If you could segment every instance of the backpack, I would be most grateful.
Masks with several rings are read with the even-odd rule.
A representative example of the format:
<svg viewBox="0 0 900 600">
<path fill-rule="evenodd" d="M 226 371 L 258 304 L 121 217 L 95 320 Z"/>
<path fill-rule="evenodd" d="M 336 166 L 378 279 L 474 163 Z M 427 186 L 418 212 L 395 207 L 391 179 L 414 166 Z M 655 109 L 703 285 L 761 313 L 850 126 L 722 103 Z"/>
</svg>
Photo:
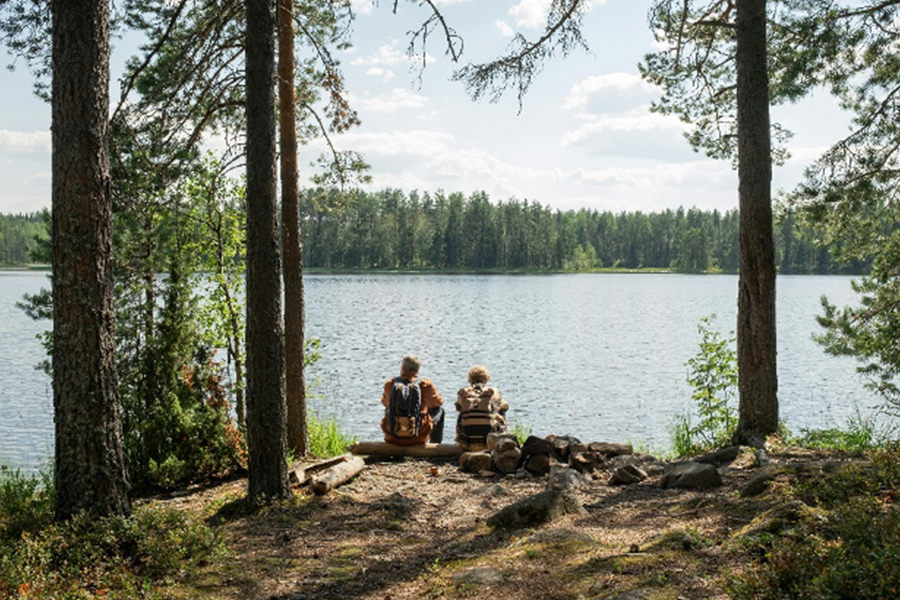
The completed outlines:
<svg viewBox="0 0 900 600">
<path fill-rule="evenodd" d="M 505 420 L 497 411 L 496 403 L 493 401 L 496 390 L 491 387 L 486 387 L 481 384 L 464 388 L 458 397 L 457 441 L 467 447 L 473 445 L 486 445 L 488 433 L 505 431 Z"/>
<path fill-rule="evenodd" d="M 389 431 L 398 438 L 414 438 L 418 436 L 422 418 L 421 392 L 417 381 L 408 382 L 398 377 L 393 382 L 387 414 Z"/>
</svg>

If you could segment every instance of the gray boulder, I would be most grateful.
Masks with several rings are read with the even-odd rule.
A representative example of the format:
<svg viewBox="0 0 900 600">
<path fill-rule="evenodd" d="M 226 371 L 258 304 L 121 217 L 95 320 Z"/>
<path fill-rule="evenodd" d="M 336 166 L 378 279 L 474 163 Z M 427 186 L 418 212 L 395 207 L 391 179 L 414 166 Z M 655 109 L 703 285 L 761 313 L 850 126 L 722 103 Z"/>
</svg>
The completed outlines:
<svg viewBox="0 0 900 600">
<path fill-rule="evenodd" d="M 499 529 L 525 529 L 538 526 L 550 522 L 568 514 L 582 514 L 586 512 L 580 501 L 571 491 L 557 490 L 547 490 L 514 503 L 502 509 L 490 517 L 486 522 L 490 526 Z"/>
<path fill-rule="evenodd" d="M 647 472 L 637 465 L 631 464 L 626 464 L 614 470 L 608 482 L 609 485 L 626 485 L 638 483 L 648 478 Z"/>
<path fill-rule="evenodd" d="M 513 473 L 517 470 L 521 457 L 521 451 L 517 445 L 503 450 L 495 450 L 491 452 L 491 458 L 496 471 L 503 474 L 508 474 Z"/>
<path fill-rule="evenodd" d="M 690 461 L 675 464 L 666 469 L 660 483 L 661 487 L 665 489 L 672 488 L 677 488 L 701 490 L 721 486 L 723 482 L 719 471 L 712 465 Z"/>
<path fill-rule="evenodd" d="M 524 468 L 531 473 L 538 475 L 544 475 L 550 472 L 551 464 L 551 460 L 549 455 L 541 454 L 536 454 L 528 457 L 525 461 Z"/>
<path fill-rule="evenodd" d="M 548 479 L 548 490 L 562 490 L 567 491 L 590 486 L 590 481 L 583 475 L 575 470 L 560 464 L 555 464 L 551 466 Z"/>
<path fill-rule="evenodd" d="M 519 445 L 517 437 L 511 434 L 490 433 L 487 437 L 487 449 L 492 452 L 495 451 L 504 452 L 513 448 L 519 449 Z"/>
<path fill-rule="evenodd" d="M 459 460 L 460 468 L 467 472 L 480 473 L 486 471 L 490 471 L 492 467 L 492 458 L 490 453 L 484 452 L 468 452 L 461 455 Z"/>
</svg>

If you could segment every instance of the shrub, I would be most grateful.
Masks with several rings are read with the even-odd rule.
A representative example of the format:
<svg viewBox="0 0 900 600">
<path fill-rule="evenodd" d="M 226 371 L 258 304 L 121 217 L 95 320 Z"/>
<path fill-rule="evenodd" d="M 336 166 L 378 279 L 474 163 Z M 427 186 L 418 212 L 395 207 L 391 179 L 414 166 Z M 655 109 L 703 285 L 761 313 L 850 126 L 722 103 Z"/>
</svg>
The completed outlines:
<svg viewBox="0 0 900 600">
<path fill-rule="evenodd" d="M 0 597 L 27 597 L 31 599 L 134 598 L 154 598 L 159 596 L 157 588 L 173 579 L 223 555 L 224 547 L 216 530 L 178 511 L 150 506 L 139 507 L 132 517 L 98 519 L 80 515 L 67 522 L 49 524 L 39 530 L 25 534 L 16 540 L 6 539 L 0 545 Z"/>
<path fill-rule="evenodd" d="M 694 454 L 726 445 L 730 442 L 737 425 L 737 420 L 730 401 L 734 398 L 738 380 L 737 358 L 733 348 L 734 338 L 723 339 L 719 333 L 711 329 L 715 314 L 701 319 L 698 329 L 701 336 L 699 353 L 685 363 L 690 369 L 687 381 L 694 391 L 692 395 L 699 419 L 698 425 L 693 426 L 690 414 L 678 415 L 671 429 L 673 449 L 677 456 Z"/>
</svg>

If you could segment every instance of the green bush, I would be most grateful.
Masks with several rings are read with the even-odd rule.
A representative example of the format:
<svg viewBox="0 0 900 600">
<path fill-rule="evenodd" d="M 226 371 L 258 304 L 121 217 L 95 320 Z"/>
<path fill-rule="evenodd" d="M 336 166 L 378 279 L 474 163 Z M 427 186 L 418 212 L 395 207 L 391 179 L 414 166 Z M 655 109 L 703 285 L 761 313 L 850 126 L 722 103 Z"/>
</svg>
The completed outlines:
<svg viewBox="0 0 900 600">
<path fill-rule="evenodd" d="M 883 600 L 897 597 L 900 584 L 900 512 L 896 507 L 886 508 L 875 499 L 853 500 L 837 509 L 822 531 L 805 530 L 785 539 L 779 539 L 776 545 L 747 572 L 729 581 L 729 591 L 735 600 L 777 600 L 792 598 Z"/>
<path fill-rule="evenodd" d="M 737 358 L 733 349 L 734 339 L 723 339 L 719 333 L 711 329 L 715 314 L 701 319 L 698 329 L 701 336 L 699 353 L 685 364 L 691 369 L 686 382 L 694 389 L 692 396 L 699 419 L 697 426 L 692 425 L 690 413 L 676 416 L 671 432 L 673 449 L 676 456 L 695 454 L 729 444 L 737 425 L 735 411 L 730 404 L 735 395 L 738 379 Z"/>
<path fill-rule="evenodd" d="M 52 519 L 54 499 L 51 474 L 43 473 L 39 476 L 23 475 L 19 469 L 13 470 L 4 465 L 0 465 L 0 540 L 16 540 L 24 533 L 38 530 Z"/>
<path fill-rule="evenodd" d="M 108 598 L 123 599 L 160 597 L 158 588 L 224 554 L 224 547 L 217 531 L 179 511 L 148 506 L 138 508 L 133 517 L 98 519 L 80 515 L 65 523 L 50 523 L 38 530 L 27 532 L 17 539 L 6 537 L 0 543 L 0 597 L 26 597 L 37 600 L 62 599 Z"/>
<path fill-rule="evenodd" d="M 779 600 L 787 598 L 846 599 L 878 599 L 897 598 L 900 588 L 900 511 L 896 502 L 900 497 L 900 450 L 894 448 L 873 453 L 871 464 L 849 466 L 832 473 L 823 473 L 795 485 L 795 492 L 802 500 L 831 510 L 826 519 L 802 523 L 791 533 L 762 544 L 765 551 L 751 568 L 729 580 L 729 591 L 736 600 Z"/>
</svg>

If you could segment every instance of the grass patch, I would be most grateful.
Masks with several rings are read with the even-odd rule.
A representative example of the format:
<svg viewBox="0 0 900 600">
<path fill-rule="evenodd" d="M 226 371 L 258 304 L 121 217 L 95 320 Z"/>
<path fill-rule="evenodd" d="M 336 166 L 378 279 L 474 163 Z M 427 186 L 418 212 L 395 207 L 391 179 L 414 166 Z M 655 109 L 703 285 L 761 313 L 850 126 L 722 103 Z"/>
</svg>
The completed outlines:
<svg viewBox="0 0 900 600">
<path fill-rule="evenodd" d="M 332 417 L 324 420 L 309 412 L 307 421 L 310 453 L 321 458 L 329 458 L 346 453 L 347 447 L 357 442 L 358 438 L 354 436 L 349 436 L 341 431 L 336 420 Z"/>
</svg>

